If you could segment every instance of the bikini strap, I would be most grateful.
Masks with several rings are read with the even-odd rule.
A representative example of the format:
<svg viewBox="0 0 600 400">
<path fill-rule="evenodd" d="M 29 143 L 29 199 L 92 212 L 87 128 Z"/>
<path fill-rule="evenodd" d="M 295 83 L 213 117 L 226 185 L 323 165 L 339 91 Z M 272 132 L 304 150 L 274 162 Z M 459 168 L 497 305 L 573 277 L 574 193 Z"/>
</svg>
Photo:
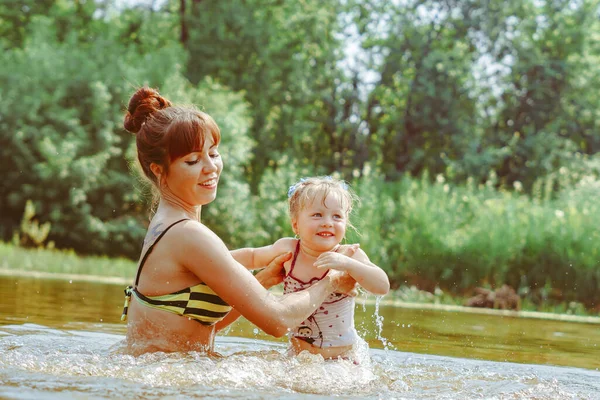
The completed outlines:
<svg viewBox="0 0 600 400">
<path fill-rule="evenodd" d="M 148 256 L 149 256 L 153 249 L 156 244 L 166 233 L 167 231 L 175 225 L 183 221 L 189 220 L 188 218 L 184 218 L 177 221 L 168 226 L 156 239 L 150 246 L 144 255 L 138 269 L 135 282 L 134 287 L 137 287 L 142 269 Z"/>
</svg>

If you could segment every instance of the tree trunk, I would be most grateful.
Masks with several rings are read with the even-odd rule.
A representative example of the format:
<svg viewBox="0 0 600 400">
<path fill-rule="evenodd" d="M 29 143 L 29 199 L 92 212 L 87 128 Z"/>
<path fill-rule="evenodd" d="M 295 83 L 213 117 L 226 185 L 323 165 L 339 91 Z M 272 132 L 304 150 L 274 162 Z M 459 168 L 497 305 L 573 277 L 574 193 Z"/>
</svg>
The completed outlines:
<svg viewBox="0 0 600 400">
<path fill-rule="evenodd" d="M 182 44 L 183 44 L 185 48 L 189 37 L 189 35 L 186 23 L 186 0 L 180 0 L 180 17 L 181 33 L 180 40 Z"/>
</svg>

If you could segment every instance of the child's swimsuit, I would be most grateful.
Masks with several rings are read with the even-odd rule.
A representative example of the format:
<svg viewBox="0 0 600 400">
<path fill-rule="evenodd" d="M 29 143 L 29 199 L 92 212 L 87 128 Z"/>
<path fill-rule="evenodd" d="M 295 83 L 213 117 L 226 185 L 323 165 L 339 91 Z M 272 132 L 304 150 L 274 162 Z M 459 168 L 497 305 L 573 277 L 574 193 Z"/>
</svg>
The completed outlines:
<svg viewBox="0 0 600 400">
<path fill-rule="evenodd" d="M 327 298 L 315 312 L 298 326 L 293 329 L 290 334 L 291 336 L 309 343 L 315 347 L 324 348 L 352 345 L 357 340 L 357 334 L 354 325 L 354 311 L 355 303 L 354 298 L 344 294 L 332 293 Z M 300 241 L 298 240 L 295 252 L 289 272 L 284 281 L 284 294 L 296 292 L 308 288 L 325 277 L 327 273 L 319 278 L 316 277 L 307 282 L 300 280 L 293 276 L 293 271 L 300 248 Z"/>
<path fill-rule="evenodd" d="M 132 295 L 136 298 L 139 303 L 148 307 L 169 312 L 195 320 L 204 325 L 213 325 L 224 318 L 232 308 L 224 301 L 210 288 L 206 284 L 202 283 L 180 290 L 170 294 L 155 296 L 145 296 L 137 290 L 140 274 L 146 260 L 156 244 L 172 226 L 188 219 L 183 219 L 173 223 L 165 229 L 148 249 L 139 266 L 134 286 L 128 286 L 125 290 L 125 303 L 121 319 L 126 320 L 129 301 Z"/>
</svg>

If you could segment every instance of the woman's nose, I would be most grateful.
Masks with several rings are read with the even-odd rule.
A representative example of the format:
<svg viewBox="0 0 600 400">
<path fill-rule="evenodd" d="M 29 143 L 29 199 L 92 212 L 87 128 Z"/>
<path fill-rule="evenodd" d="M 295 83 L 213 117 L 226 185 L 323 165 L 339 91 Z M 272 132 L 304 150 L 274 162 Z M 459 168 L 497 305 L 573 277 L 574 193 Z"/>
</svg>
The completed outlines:
<svg viewBox="0 0 600 400">
<path fill-rule="evenodd" d="M 210 157 L 208 157 L 206 162 L 204 163 L 203 172 L 206 173 L 211 173 L 217 171 L 218 169 L 216 162 Z"/>
</svg>

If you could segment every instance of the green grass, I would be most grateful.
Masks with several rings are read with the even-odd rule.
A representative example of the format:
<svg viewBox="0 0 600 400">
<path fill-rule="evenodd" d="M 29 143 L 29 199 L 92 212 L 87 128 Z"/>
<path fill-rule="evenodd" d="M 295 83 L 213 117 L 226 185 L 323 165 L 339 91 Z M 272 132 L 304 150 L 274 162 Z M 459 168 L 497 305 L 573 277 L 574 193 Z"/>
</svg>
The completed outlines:
<svg viewBox="0 0 600 400">
<path fill-rule="evenodd" d="M 38 248 L 23 248 L 8 243 L 0 242 L 0 268 L 7 270 L 41 272 L 60 274 L 93 275 L 104 277 L 115 277 L 133 279 L 136 269 L 136 263 L 128 259 L 91 256 L 79 256 L 73 251 Z"/>
</svg>

